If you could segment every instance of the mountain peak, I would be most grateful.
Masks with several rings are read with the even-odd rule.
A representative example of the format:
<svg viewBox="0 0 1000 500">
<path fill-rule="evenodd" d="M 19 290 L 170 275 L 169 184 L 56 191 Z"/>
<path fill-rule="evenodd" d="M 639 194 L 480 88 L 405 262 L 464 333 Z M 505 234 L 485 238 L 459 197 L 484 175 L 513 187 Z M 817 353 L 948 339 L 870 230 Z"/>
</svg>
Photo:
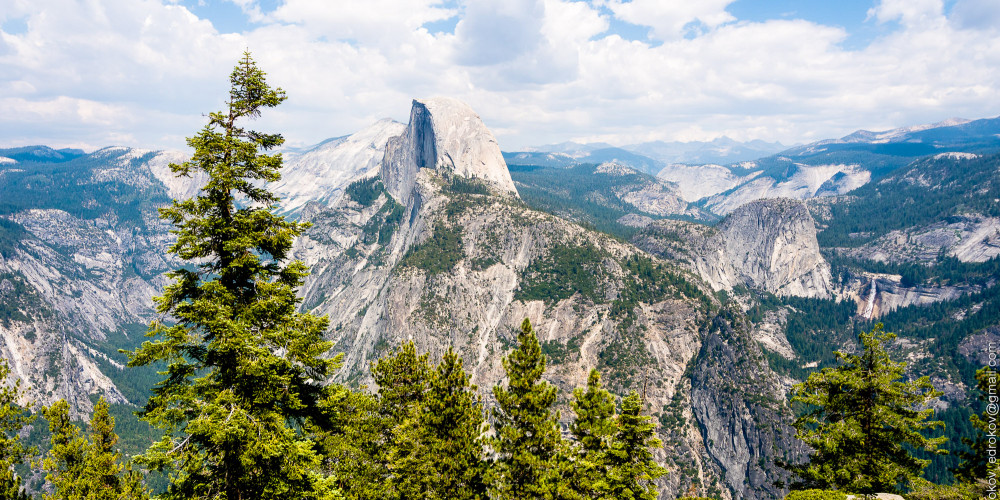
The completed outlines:
<svg viewBox="0 0 1000 500">
<path fill-rule="evenodd" d="M 495 137 L 478 116 L 467 104 L 452 98 L 435 97 L 427 99 L 413 99 L 410 121 L 402 135 L 389 139 L 380 169 L 382 180 L 391 195 L 404 204 L 408 204 L 415 184 L 416 175 L 420 168 L 428 168 L 450 172 L 459 176 L 482 180 L 498 191 L 518 195 Z"/>
</svg>

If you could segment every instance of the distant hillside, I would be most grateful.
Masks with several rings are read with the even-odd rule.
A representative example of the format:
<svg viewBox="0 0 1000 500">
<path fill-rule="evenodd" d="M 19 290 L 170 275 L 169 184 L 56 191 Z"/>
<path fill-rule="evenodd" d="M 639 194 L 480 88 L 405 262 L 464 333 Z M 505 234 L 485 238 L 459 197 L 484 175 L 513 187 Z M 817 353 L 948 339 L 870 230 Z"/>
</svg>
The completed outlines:
<svg viewBox="0 0 1000 500">
<path fill-rule="evenodd" d="M 69 161 L 82 156 L 85 154 L 83 150 L 67 148 L 57 150 L 46 146 L 29 146 L 25 147 L 0 149 L 0 164 L 11 163 L 10 161 L 3 161 L 4 158 L 18 162 L 56 163 Z"/>
<path fill-rule="evenodd" d="M 858 131 L 839 139 L 825 140 L 792 148 L 752 161 L 721 167 L 732 172 L 720 172 L 718 165 L 678 168 L 670 164 L 657 174 L 665 180 L 678 183 L 687 199 L 692 199 L 690 186 L 696 186 L 703 197 L 698 205 L 720 215 L 726 214 L 743 204 L 757 199 L 773 197 L 787 197 L 805 200 L 810 198 L 842 195 L 866 184 L 880 179 L 918 159 L 948 152 L 957 153 L 988 154 L 1000 151 L 1000 117 L 970 121 L 955 119 L 931 125 L 923 125 L 880 132 Z M 713 182 L 705 184 L 706 173 Z M 718 190 L 711 193 L 708 187 Z"/>
<path fill-rule="evenodd" d="M 529 165 L 510 165 L 509 169 L 522 198 L 532 208 L 560 215 L 569 219 L 589 224 L 599 230 L 626 238 L 635 232 L 636 221 L 669 218 L 688 220 L 715 221 L 715 216 L 693 207 L 682 199 L 676 191 L 676 187 L 640 171 L 618 164 L 581 164 L 566 168 Z M 640 217 L 627 222 L 621 219 L 630 214 Z"/>
</svg>

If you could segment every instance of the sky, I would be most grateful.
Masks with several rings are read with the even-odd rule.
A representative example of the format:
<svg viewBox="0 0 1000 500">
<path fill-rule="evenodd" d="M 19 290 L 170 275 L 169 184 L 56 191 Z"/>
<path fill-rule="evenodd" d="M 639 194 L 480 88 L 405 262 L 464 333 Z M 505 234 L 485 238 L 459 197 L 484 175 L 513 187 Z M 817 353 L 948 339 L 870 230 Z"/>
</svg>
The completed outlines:
<svg viewBox="0 0 1000 500">
<path fill-rule="evenodd" d="M 272 85 L 283 87 L 289 100 L 264 115 L 254 128 L 284 134 L 290 146 L 300 147 L 355 132 L 385 116 L 407 122 L 412 98 L 447 96 L 465 101 L 480 115 L 506 152 L 565 141 L 629 144 L 647 141 L 704 141 L 726 136 L 743 141 L 755 139 L 793 144 L 846 135 L 857 129 L 882 130 L 961 117 L 970 119 L 1000 116 L 1000 3 L 996 0 L 488 0 L 1 0 L 0 5 L 0 148 L 38 144 L 89 150 L 114 145 L 159 149 L 186 149 L 185 140 L 206 124 L 205 114 L 223 108 L 228 91 L 228 75 L 244 50 L 250 50 Z"/>
</svg>

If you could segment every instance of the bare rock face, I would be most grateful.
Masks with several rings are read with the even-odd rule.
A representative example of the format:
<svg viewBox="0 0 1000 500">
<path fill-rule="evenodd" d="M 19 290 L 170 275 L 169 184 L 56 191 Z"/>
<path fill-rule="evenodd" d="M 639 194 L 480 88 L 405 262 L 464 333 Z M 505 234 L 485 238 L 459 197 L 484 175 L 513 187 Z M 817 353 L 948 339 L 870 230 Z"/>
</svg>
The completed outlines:
<svg viewBox="0 0 1000 500">
<path fill-rule="evenodd" d="M 829 297 L 831 292 L 830 268 L 820 253 L 813 221 L 802 201 L 785 199 L 751 201 L 734 211 L 714 228 L 695 224 L 672 221 L 659 221 L 651 225 L 633 240 L 638 246 L 650 252 L 685 262 L 716 290 L 729 290 L 738 285 L 782 295 L 810 297 Z"/>
<path fill-rule="evenodd" d="M 892 231 L 863 247 L 838 249 L 839 253 L 857 258 L 885 262 L 933 262 L 942 253 L 955 257 L 963 262 L 983 262 L 1000 255 L 1000 219 L 979 214 L 967 214 L 951 217 L 931 224 Z"/>
<path fill-rule="evenodd" d="M 977 285 L 935 285 L 903 286 L 900 275 L 885 274 L 865 272 L 858 275 L 853 275 L 835 291 L 836 296 L 854 301 L 857 305 L 857 314 L 867 319 L 876 319 L 896 309 L 913 305 L 923 306 L 939 302 L 956 300 L 964 295 L 978 292 L 983 289 Z"/>
<path fill-rule="evenodd" d="M 177 264 L 164 252 L 172 240 L 168 225 L 157 218 L 156 209 L 167 202 L 167 196 L 196 192 L 193 178 L 170 178 L 168 164 L 185 160 L 175 154 L 120 148 L 106 148 L 86 156 L 77 169 L 63 175 L 74 175 L 71 187 L 63 188 L 67 199 L 83 199 L 79 204 L 64 200 L 40 202 L 51 207 L 22 209 L 4 217 L 4 224 L 17 229 L 0 250 L 0 354 L 11 363 L 13 374 L 24 382 L 28 399 L 39 404 L 50 404 L 58 399 L 67 399 L 74 417 L 84 418 L 92 408 L 91 395 L 101 395 L 112 403 L 127 403 L 128 393 L 116 384 L 127 378 L 124 366 L 126 359 L 116 349 L 140 342 L 143 325 L 155 316 L 151 297 L 158 294 L 167 280 L 161 274 Z M 100 195 L 102 186 L 111 186 L 110 195 Z"/>
<path fill-rule="evenodd" d="M 455 99 L 438 97 L 424 100 L 414 100 L 409 124 L 402 135 L 389 140 L 380 170 L 381 177 L 389 193 L 405 206 L 409 206 L 419 169 L 426 168 L 449 172 L 462 177 L 478 179 L 485 182 L 500 193 L 518 195 L 495 137 L 478 116 L 469 106 Z"/>
<path fill-rule="evenodd" d="M 778 478 L 787 483 L 789 474 L 774 464 L 773 450 L 781 450 L 792 463 L 802 460 L 806 454 L 805 446 L 795 438 L 795 430 L 788 424 L 792 419 L 792 413 L 784 403 L 784 394 L 777 376 L 769 370 L 761 348 L 750 336 L 749 327 L 738 314 L 729 314 L 725 311 L 713 319 L 701 347 L 701 351 L 692 364 L 692 405 L 694 414 L 703 429 L 707 451 L 726 472 L 724 478 L 734 498 L 782 498 L 786 492 L 773 484 Z"/>
<path fill-rule="evenodd" d="M 390 119 L 383 119 L 352 135 L 328 140 L 304 152 L 285 154 L 281 180 L 268 186 L 282 201 L 281 211 L 285 213 L 297 213 L 310 201 L 318 202 L 329 206 L 338 201 L 348 184 L 359 177 L 371 177 L 378 173 L 389 139 L 401 135 L 406 129 L 405 125 Z"/>
</svg>

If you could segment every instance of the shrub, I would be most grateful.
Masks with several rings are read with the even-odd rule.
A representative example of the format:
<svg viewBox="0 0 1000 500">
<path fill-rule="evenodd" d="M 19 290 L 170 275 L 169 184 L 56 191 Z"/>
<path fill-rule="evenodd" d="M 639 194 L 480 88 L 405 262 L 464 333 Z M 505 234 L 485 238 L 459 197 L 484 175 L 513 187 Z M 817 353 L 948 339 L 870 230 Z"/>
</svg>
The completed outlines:
<svg viewBox="0 0 1000 500">
<path fill-rule="evenodd" d="M 847 495 L 841 491 L 829 490 L 810 489 L 790 492 L 785 498 L 785 500 L 847 500 Z"/>
</svg>

